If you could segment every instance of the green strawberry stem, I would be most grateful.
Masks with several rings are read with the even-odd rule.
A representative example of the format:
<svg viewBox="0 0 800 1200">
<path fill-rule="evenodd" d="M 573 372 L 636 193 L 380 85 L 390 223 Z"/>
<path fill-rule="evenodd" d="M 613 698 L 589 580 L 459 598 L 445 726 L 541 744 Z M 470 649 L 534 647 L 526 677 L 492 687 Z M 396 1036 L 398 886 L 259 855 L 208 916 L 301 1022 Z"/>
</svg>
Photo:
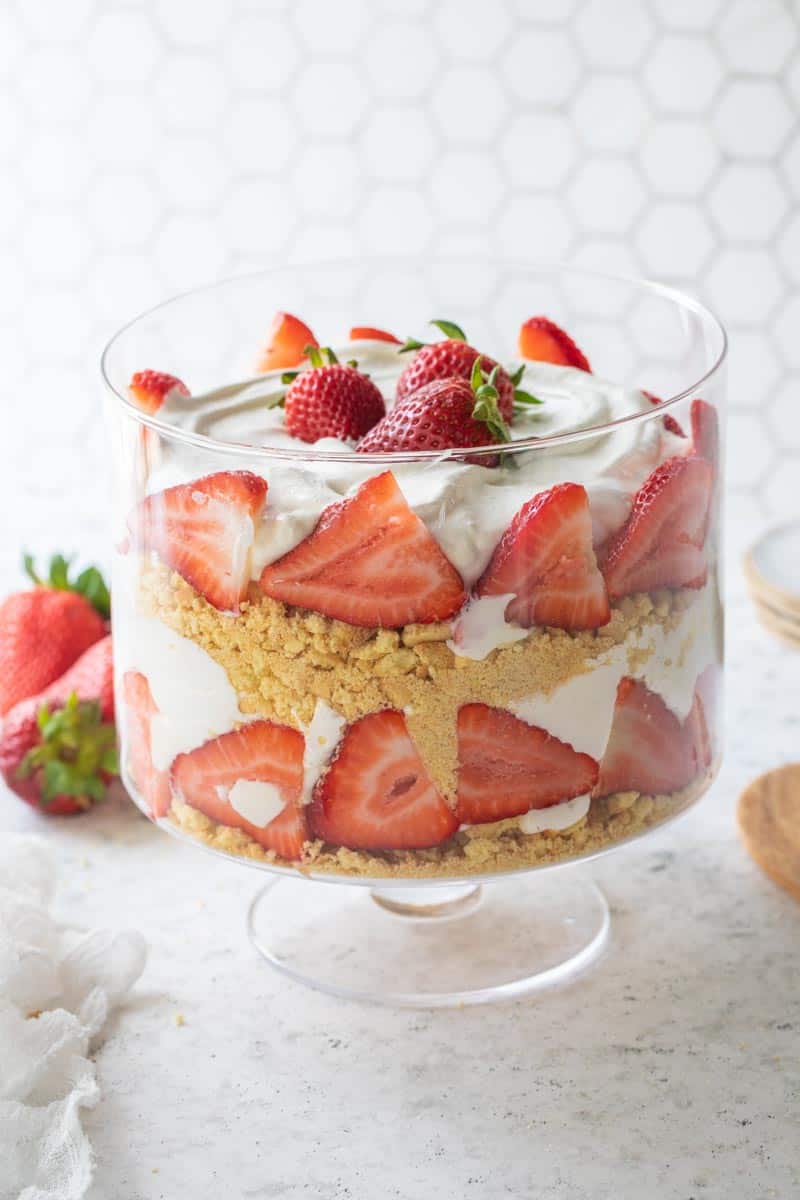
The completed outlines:
<svg viewBox="0 0 800 1200">
<path fill-rule="evenodd" d="M 443 319 L 433 319 L 428 323 L 440 329 L 444 333 L 446 337 L 459 341 L 466 342 L 466 335 L 459 325 L 453 322 Z M 417 339 L 409 337 L 398 350 L 398 353 L 404 353 L 418 350 L 429 344 L 422 342 Z"/>
<path fill-rule="evenodd" d="M 331 347 L 319 347 L 307 345 L 304 352 L 307 355 L 312 367 L 317 368 L 329 365 L 337 364 L 339 360 Z"/>
<path fill-rule="evenodd" d="M 24 779 L 40 771 L 41 802 L 46 805 L 63 795 L 95 802 L 102 801 L 106 792 L 106 776 L 119 774 L 114 724 L 103 722 L 100 704 L 96 701 L 80 701 L 76 693 L 72 693 L 62 708 L 52 713 L 46 703 L 37 712 L 37 723 L 40 735 L 40 742 L 26 753 L 17 770 L 18 777 Z"/>
<path fill-rule="evenodd" d="M 51 558 L 47 578 L 42 578 L 36 571 L 33 557 L 25 552 L 23 559 L 23 564 L 25 572 L 35 585 L 74 592 L 83 596 L 106 621 L 110 616 L 110 594 L 102 574 L 97 567 L 91 566 L 84 569 L 73 582 L 69 577 L 71 560 L 58 553 Z"/>
<path fill-rule="evenodd" d="M 486 426 L 494 441 L 507 443 L 511 441 L 510 432 L 498 406 L 498 392 L 495 384 L 499 368 L 495 365 L 487 379 L 481 367 L 481 360 L 479 356 L 473 365 L 470 383 L 476 398 L 472 413 L 472 417 Z"/>
<path fill-rule="evenodd" d="M 429 323 L 440 329 L 445 335 L 448 338 L 464 342 L 467 340 L 466 335 L 459 325 L 453 322 L 443 319 L 432 319 Z"/>
</svg>

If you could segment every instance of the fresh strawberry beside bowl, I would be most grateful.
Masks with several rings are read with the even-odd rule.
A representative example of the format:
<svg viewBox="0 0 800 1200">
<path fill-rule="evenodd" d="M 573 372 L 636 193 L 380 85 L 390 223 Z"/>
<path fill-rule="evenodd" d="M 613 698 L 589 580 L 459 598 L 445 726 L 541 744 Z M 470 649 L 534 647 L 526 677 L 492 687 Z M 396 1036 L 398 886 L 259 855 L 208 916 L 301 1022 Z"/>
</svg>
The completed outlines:
<svg viewBox="0 0 800 1200">
<path fill-rule="evenodd" d="M 103 799 L 109 782 L 118 772 L 114 718 L 112 653 L 110 634 L 87 650 L 66 673 L 37 695 L 21 701 L 5 716 L 0 732 L 0 772 L 8 787 L 29 804 L 51 815 L 70 815 L 82 812 Z"/>
<path fill-rule="evenodd" d="M 0 716 L 22 699 L 37 694 L 64 673 L 81 654 L 106 634 L 110 607 L 109 593 L 101 574 L 95 567 L 85 568 L 73 582 L 69 574 L 69 561 L 57 554 L 51 561 L 48 577 L 42 578 L 36 573 L 31 557 L 25 556 L 25 569 L 35 586 L 25 591 L 12 594 L 0 604 Z"/>
</svg>

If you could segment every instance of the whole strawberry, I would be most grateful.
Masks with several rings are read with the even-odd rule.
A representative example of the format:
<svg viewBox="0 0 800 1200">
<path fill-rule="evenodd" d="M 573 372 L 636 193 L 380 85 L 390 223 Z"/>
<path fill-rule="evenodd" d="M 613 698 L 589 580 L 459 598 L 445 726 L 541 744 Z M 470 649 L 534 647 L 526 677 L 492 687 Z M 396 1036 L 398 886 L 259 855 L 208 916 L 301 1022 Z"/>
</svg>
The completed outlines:
<svg viewBox="0 0 800 1200">
<path fill-rule="evenodd" d="M 452 322 L 436 320 L 431 322 L 447 335 L 444 341 L 425 345 L 413 339 L 407 340 L 402 349 L 418 351 L 397 380 L 396 399 L 401 400 L 425 385 L 435 380 L 454 378 L 470 379 L 475 362 L 480 359 L 481 368 L 487 375 L 496 369 L 495 385 L 498 395 L 498 405 L 503 419 L 508 423 L 512 422 L 516 397 L 521 403 L 532 401 L 525 392 L 517 394 L 521 371 L 513 378 L 491 358 L 468 344 L 462 330 Z"/>
<path fill-rule="evenodd" d="M 357 370 L 355 364 L 340 364 L 332 350 L 309 347 L 310 368 L 297 374 L 288 373 L 285 379 L 292 379 L 284 401 L 286 429 L 293 436 L 311 444 L 324 436 L 346 440 L 358 440 L 385 415 L 385 404 L 380 391 L 371 379 Z"/>
<path fill-rule="evenodd" d="M 486 382 L 483 378 L 478 360 L 475 360 L 471 380 L 456 378 L 434 380 L 398 402 L 382 420 L 360 440 L 356 448 L 358 452 L 367 453 L 396 451 L 445 450 L 507 443 L 510 439 L 508 428 L 500 412 L 495 380 L 498 368 L 494 368 Z M 498 466 L 499 455 L 465 456 L 464 460 L 488 467 Z"/>
<path fill-rule="evenodd" d="M 52 815 L 67 815 L 81 812 L 104 798 L 107 784 L 118 771 L 113 696 L 113 671 L 110 635 L 87 650 L 66 673 L 38 695 L 21 701 L 5 716 L 0 733 L 0 773 L 9 787 L 26 802 Z"/>
<path fill-rule="evenodd" d="M 0 716 L 23 698 L 36 694 L 61 675 L 89 647 L 105 635 L 110 608 L 109 594 L 101 575 L 94 566 L 84 570 L 73 583 L 69 578 L 69 562 L 59 555 L 52 559 L 48 578 L 44 581 L 36 574 L 30 556 L 25 557 L 25 570 L 37 586 L 27 591 L 12 594 L 0 604 Z"/>
</svg>

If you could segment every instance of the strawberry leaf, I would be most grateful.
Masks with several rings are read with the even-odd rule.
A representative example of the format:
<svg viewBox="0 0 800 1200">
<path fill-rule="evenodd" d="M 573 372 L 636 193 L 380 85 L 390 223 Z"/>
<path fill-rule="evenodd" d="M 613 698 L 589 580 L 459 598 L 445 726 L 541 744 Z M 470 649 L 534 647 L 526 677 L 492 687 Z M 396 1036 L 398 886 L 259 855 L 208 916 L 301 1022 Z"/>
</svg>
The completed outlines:
<svg viewBox="0 0 800 1200">
<path fill-rule="evenodd" d="M 84 569 L 74 582 L 70 580 L 69 573 L 71 560 L 58 553 L 52 557 L 49 566 L 49 572 L 46 578 L 42 578 L 35 569 L 33 557 L 26 553 L 23 557 L 23 564 L 25 572 L 35 585 L 60 590 L 71 591 L 83 596 L 106 621 L 110 616 L 110 594 L 102 574 L 97 567 L 91 566 Z"/>
<path fill-rule="evenodd" d="M 413 338 L 407 338 L 405 342 L 398 348 L 398 353 L 404 353 L 418 350 L 424 347 L 425 343 Z"/>
<path fill-rule="evenodd" d="M 509 375 L 511 381 L 515 388 L 518 386 L 522 379 L 527 364 L 523 364 L 519 366 L 517 370 Z"/>
<path fill-rule="evenodd" d="M 466 342 L 466 335 L 460 326 L 450 321 L 442 319 L 434 319 L 428 322 L 441 330 L 447 338 L 455 339 L 459 341 Z"/>
<path fill-rule="evenodd" d="M 533 405 L 540 405 L 545 402 L 531 394 L 520 389 L 515 389 L 514 398 L 514 403 L 521 407 Z"/>
<path fill-rule="evenodd" d="M 37 723 L 40 735 L 39 741 L 24 756 L 17 769 L 18 778 L 28 778 L 37 773 L 42 803 L 50 804 L 60 795 L 97 802 L 105 796 L 106 777 L 118 773 L 115 729 L 113 724 L 103 721 L 100 704 L 96 701 L 80 701 L 76 693 L 72 693 L 61 709 L 51 712 L 45 704 L 37 711 Z"/>
</svg>

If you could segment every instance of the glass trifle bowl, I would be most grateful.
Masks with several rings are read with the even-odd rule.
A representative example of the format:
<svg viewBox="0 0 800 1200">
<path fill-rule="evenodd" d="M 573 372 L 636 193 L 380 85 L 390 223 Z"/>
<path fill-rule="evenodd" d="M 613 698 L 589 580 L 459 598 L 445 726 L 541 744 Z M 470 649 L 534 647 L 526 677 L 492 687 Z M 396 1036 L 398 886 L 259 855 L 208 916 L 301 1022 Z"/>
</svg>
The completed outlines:
<svg viewBox="0 0 800 1200">
<path fill-rule="evenodd" d="M 444 1005 L 508 997 L 566 979 L 601 952 L 609 929 L 607 904 L 580 864 L 674 818 L 701 796 L 719 768 L 723 637 L 721 583 L 721 438 L 726 340 L 718 320 L 695 301 L 661 286 L 563 268 L 474 260 L 403 259 L 291 266 L 226 281 L 171 300 L 125 326 L 103 354 L 115 464 L 113 631 L 123 779 L 133 800 L 152 821 L 177 837 L 272 875 L 249 909 L 249 933 L 262 955 L 286 974 L 332 993 L 401 1004 Z"/>
</svg>

